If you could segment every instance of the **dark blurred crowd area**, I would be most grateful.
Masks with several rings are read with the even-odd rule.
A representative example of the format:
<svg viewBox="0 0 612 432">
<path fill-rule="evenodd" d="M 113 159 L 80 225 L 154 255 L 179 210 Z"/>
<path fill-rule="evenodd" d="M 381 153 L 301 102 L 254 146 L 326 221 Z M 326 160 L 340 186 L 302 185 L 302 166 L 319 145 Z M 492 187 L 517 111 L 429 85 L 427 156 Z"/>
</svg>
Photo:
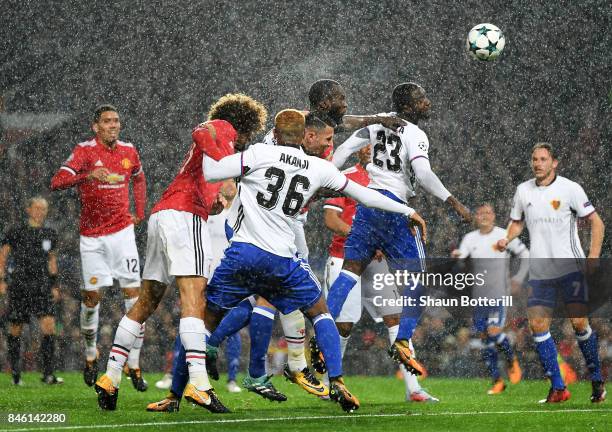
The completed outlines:
<svg viewBox="0 0 612 432">
<path fill-rule="evenodd" d="M 1 66 L 0 81 L 0 231 L 24 221 L 26 199 L 41 193 L 51 202 L 48 225 L 58 231 L 62 295 L 56 303 L 59 369 L 80 369 L 82 361 L 79 315 L 80 268 L 78 223 L 79 205 L 76 190 L 49 193 L 50 179 L 77 143 L 91 137 L 90 116 L 95 106 L 106 101 L 118 106 L 123 124 L 122 138 L 139 148 L 147 177 L 150 208 L 171 181 L 188 147 L 191 128 L 204 119 L 209 105 L 224 93 L 240 91 L 256 97 L 268 107 L 271 116 L 284 107 L 306 108 L 308 85 L 319 78 L 336 78 L 346 89 L 350 114 L 389 112 L 391 89 L 400 82 L 415 81 L 423 85 L 433 103 L 432 118 L 420 126 L 429 136 L 431 165 L 448 189 L 471 208 L 488 201 L 495 206 L 500 227 L 507 223 L 511 200 L 517 185 L 530 177 L 529 150 L 536 141 L 549 141 L 559 150 L 559 173 L 581 184 L 609 228 L 612 224 L 610 177 L 610 143 L 612 91 L 609 87 L 610 42 L 598 32 L 575 32 L 575 28 L 606 28 L 610 12 L 605 2 L 591 1 L 561 5 L 518 0 L 484 7 L 478 2 L 456 3 L 437 1 L 407 7 L 391 2 L 354 1 L 279 3 L 221 1 L 203 6 L 187 2 L 116 2 L 103 9 L 72 0 L 47 8 L 44 19 L 37 13 L 43 5 L 28 2 L 6 9 L 0 26 Z M 479 342 L 468 321 L 427 314 L 413 341 L 431 376 L 485 376 Z M 356 330 L 346 352 L 347 373 L 387 374 L 395 369 L 384 353 L 388 343 L 385 331 L 366 317 Z M 428 255 L 445 258 L 469 229 L 444 204 L 422 192 L 411 203 L 429 222 L 430 241 Z M 173 286 L 147 328 L 142 360 L 144 370 L 163 370 L 176 333 L 177 297 Z M 464 50 L 464 36 L 480 18 L 474 18 L 474 10 L 506 32 L 507 46 L 499 61 L 490 64 L 470 60 Z M 312 267 L 322 276 L 330 236 L 323 224 L 320 204 L 312 208 L 306 228 Z M 508 332 L 516 344 L 529 378 L 543 375 L 524 318 L 508 319 Z M 122 312 L 118 288 L 108 289 L 102 302 L 99 345 L 105 353 Z M 558 320 L 553 327 L 563 358 L 581 378 L 585 368 L 568 322 Z M 592 323 L 599 332 L 601 353 L 606 371 L 612 361 L 612 336 L 608 319 Z M 278 332 L 270 349 L 270 365 L 273 370 L 283 359 L 284 341 Z M 35 367 L 38 337 L 26 343 L 25 367 Z M 0 337 L 0 367 L 8 368 L 4 333 Z M 137 239 L 143 259 L 146 225 L 137 228 Z M 6 296 L 0 300 L 0 322 L 6 326 Z M 605 236 L 604 255 L 610 257 L 610 235 Z M 338 134 L 336 146 L 349 135 Z M 243 343 L 243 362 L 248 352 Z"/>
</svg>

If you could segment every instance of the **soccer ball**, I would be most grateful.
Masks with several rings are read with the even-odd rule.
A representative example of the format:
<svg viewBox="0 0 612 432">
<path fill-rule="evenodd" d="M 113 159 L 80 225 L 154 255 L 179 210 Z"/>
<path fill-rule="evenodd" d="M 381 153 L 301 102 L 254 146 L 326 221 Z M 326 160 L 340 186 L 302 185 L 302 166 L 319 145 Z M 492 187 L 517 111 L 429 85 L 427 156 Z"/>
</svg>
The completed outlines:
<svg viewBox="0 0 612 432">
<path fill-rule="evenodd" d="M 483 23 L 473 27 L 468 34 L 466 42 L 466 48 L 475 59 L 486 61 L 491 61 L 496 59 L 500 55 L 504 48 L 505 44 L 505 39 L 503 34 L 497 26 L 487 23 Z"/>
</svg>

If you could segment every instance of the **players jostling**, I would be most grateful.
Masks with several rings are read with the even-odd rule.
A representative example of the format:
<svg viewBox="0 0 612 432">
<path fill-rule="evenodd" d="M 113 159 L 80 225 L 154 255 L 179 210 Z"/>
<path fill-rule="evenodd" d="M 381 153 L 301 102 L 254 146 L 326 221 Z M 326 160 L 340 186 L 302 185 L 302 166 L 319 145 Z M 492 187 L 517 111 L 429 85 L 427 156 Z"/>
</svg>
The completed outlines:
<svg viewBox="0 0 612 432">
<path fill-rule="evenodd" d="M 176 176 L 152 210 L 148 225 L 147 252 L 141 285 L 140 265 L 133 228 L 145 218 L 146 185 L 139 154 L 133 144 L 118 140 L 121 126 L 117 109 L 107 104 L 94 111 L 92 127 L 96 137 L 78 144 L 52 180 L 52 191 L 77 186 L 81 200 L 80 248 L 83 277 L 81 328 L 85 344 L 84 381 L 97 391 L 99 408 L 115 411 L 124 365 L 137 391 L 148 389 L 138 364 L 147 318 L 155 311 L 168 285 L 175 279 L 182 303 L 170 394 L 162 401 L 149 404 L 147 411 L 178 411 L 181 397 L 214 413 L 228 413 L 208 379 L 218 379 L 215 361 L 220 343 L 248 325 L 251 341 L 248 375 L 242 386 L 269 400 L 284 401 L 287 397 L 275 388 L 266 370 L 265 361 L 277 311 L 290 347 L 285 377 L 315 396 L 327 396 L 351 413 L 362 404 L 346 385 L 341 362 L 353 327 L 365 306 L 372 317 L 384 323 L 389 335 L 391 357 L 401 365 L 408 401 L 439 401 L 421 388 L 415 376 L 425 371 L 416 358 L 411 339 L 423 311 L 418 307 L 375 309 L 369 300 L 367 272 L 384 273 L 397 270 L 424 271 L 426 227 L 420 215 L 408 206 L 418 184 L 469 222 L 472 213 L 446 189 L 429 164 L 429 139 L 418 123 L 428 117 L 431 103 L 423 88 L 413 82 L 396 85 L 391 97 L 394 111 L 376 116 L 349 116 L 343 88 L 333 80 L 320 80 L 310 89 L 310 111 L 284 110 L 276 115 L 274 126 L 262 142 L 246 147 L 254 133 L 264 129 L 267 113 L 262 104 L 243 94 L 227 94 L 210 108 L 208 120 L 192 130 L 192 143 Z M 589 326 L 586 307 L 587 286 L 582 267 L 560 268 L 555 259 L 586 258 L 577 235 L 576 218 L 585 218 L 592 228 L 588 258 L 599 258 L 605 227 L 580 185 L 556 174 L 558 161 L 550 144 L 538 144 L 533 149 L 531 163 L 535 178 L 518 186 L 507 231 L 496 226 L 493 205 L 481 205 L 475 212 L 476 231 L 468 233 L 452 256 L 459 258 L 501 258 L 498 272 L 490 277 L 482 296 L 497 297 L 508 294 L 506 249 L 524 260 L 512 283 L 519 285 L 529 270 L 529 322 L 540 361 L 552 385 L 543 403 L 562 402 L 571 398 L 559 371 L 556 347 L 549 331 L 557 290 L 563 294 L 566 307 L 573 312 L 571 322 L 592 381 L 591 402 L 604 402 L 606 395 L 596 332 Z M 62 383 L 53 371 L 53 318 L 48 308 L 58 272 L 55 233 L 42 228 L 48 206 L 43 198 L 34 198 L 28 206 L 28 226 L 7 232 L 0 253 L 0 287 L 5 290 L 7 258 L 43 248 L 39 267 L 47 270 L 30 278 L 17 264 L 8 289 L 12 310 L 8 344 L 14 384 L 20 384 L 19 351 L 21 328 L 34 315 L 41 320 L 44 383 Z M 519 383 L 523 372 L 506 333 L 504 308 L 480 308 L 473 315 L 474 328 L 483 340 L 482 358 L 494 383 L 487 394 L 500 394 L 507 388 L 497 365 L 499 350 L 506 356 L 510 383 Z M 309 205 L 319 189 L 329 189 L 339 195 L 324 201 L 325 224 L 334 234 L 326 270 L 327 298 L 309 264 L 304 225 Z M 118 325 L 104 375 L 98 378 L 98 332 L 100 288 L 111 286 L 117 280 L 124 293 L 126 314 Z M 329 386 L 311 372 L 304 355 L 305 317 L 311 321 L 316 337 L 311 347 L 312 367 L 328 374 Z M 334 129 L 358 130 L 333 153 Z M 222 241 L 212 239 L 212 217 L 227 239 L 216 254 L 211 249 Z M 417 286 L 396 295 L 412 297 L 423 296 L 425 287 Z M 337 171 L 357 151 L 360 163 L 342 172 Z M 526 226 L 531 239 L 531 252 L 517 238 Z M 19 298 L 25 284 L 37 292 L 25 303 Z M 136 214 L 129 213 L 129 183 L 133 186 Z"/>
</svg>

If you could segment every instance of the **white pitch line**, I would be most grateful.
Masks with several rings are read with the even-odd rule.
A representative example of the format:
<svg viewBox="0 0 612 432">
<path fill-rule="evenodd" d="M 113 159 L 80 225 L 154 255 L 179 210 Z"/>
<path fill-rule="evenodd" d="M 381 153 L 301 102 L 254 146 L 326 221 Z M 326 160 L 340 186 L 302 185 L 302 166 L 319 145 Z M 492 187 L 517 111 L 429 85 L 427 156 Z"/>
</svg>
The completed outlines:
<svg viewBox="0 0 612 432">
<path fill-rule="evenodd" d="M 313 420 L 347 420 L 359 418 L 412 417 L 439 416 L 468 416 L 523 413 L 585 413 L 590 412 L 607 413 L 612 412 L 612 409 L 566 409 L 564 410 L 532 410 L 510 411 L 484 411 L 462 412 L 443 412 L 409 413 L 369 414 L 349 414 L 342 416 L 321 416 L 299 417 L 283 417 L 259 418 L 204 420 L 136 423 L 97 425 L 59 426 L 44 428 L 47 431 L 74 430 L 123 428 L 154 426 L 159 427 L 167 426 L 188 425 L 215 424 L 231 424 L 257 422 Z M 36 428 L 6 429 L 1 429 L 0 432 L 21 432 L 42 431 L 42 427 Z"/>
</svg>

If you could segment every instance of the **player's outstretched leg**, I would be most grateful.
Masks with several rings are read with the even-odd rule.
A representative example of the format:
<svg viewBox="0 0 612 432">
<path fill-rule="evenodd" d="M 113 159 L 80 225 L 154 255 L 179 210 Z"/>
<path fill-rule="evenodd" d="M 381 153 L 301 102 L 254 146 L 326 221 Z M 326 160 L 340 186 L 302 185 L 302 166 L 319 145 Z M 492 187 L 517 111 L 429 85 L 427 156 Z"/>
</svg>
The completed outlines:
<svg viewBox="0 0 612 432">
<path fill-rule="evenodd" d="M 218 349 L 223 341 L 240 330 L 245 327 L 250 323 L 255 303 L 255 296 L 251 296 L 241 301 L 235 308 L 234 306 L 223 318 L 207 340 L 207 353 L 206 364 L 209 377 L 215 381 L 219 379 L 219 374 L 216 362 L 218 353 Z"/>
<path fill-rule="evenodd" d="M 360 276 L 348 270 L 343 269 L 330 288 L 327 297 L 327 302 L 331 316 L 335 320 L 339 315 L 351 289 L 355 286 L 360 277 Z"/>
<path fill-rule="evenodd" d="M 416 375 L 407 371 L 403 365 L 400 365 L 400 370 L 404 379 L 406 394 L 406 401 L 413 402 L 433 402 L 431 403 L 439 402 L 439 399 L 431 395 L 421 387 Z M 399 329 L 399 325 L 395 325 L 393 326 L 387 327 L 389 339 L 392 344 L 396 339 Z M 414 348 L 411 340 L 409 340 L 409 347 L 413 356 L 414 356 Z"/>
<path fill-rule="evenodd" d="M 135 389 L 140 392 L 145 392 L 148 388 L 148 383 L 143 377 L 139 364 L 139 360 L 144 338 L 145 330 L 145 323 L 143 323 L 141 327 L 140 333 L 128 355 L 127 364 L 127 375 Z M 138 300 L 138 295 L 132 297 L 128 297 L 124 299 L 126 314 Z"/>
<path fill-rule="evenodd" d="M 122 371 L 128 356 L 129 352 L 140 332 L 142 324 L 127 317 L 127 315 L 122 318 L 117 329 L 111 350 L 109 356 L 106 373 L 99 378 L 95 384 L 95 389 L 98 396 L 98 404 L 101 409 L 106 410 L 116 410 L 118 395 Z"/>
<path fill-rule="evenodd" d="M 296 384 L 309 393 L 319 397 L 325 397 L 329 395 L 329 388 L 323 383 L 309 370 L 304 353 L 305 329 L 305 321 L 303 313 L 297 310 L 288 314 L 280 314 L 280 319 L 285 337 L 288 347 L 288 361 L 283 373 L 287 380 Z"/>
<path fill-rule="evenodd" d="M 316 305 L 308 311 L 311 317 L 317 340 L 326 362 L 330 384 L 329 395 L 332 400 L 340 404 L 341 408 L 347 412 L 352 412 L 358 409 L 360 406 L 359 400 L 347 389 L 342 376 L 342 357 L 340 347 L 340 337 L 334 321 L 329 313 L 316 313 L 322 310 Z M 324 300 L 321 299 L 323 309 L 325 310 Z"/>
</svg>

